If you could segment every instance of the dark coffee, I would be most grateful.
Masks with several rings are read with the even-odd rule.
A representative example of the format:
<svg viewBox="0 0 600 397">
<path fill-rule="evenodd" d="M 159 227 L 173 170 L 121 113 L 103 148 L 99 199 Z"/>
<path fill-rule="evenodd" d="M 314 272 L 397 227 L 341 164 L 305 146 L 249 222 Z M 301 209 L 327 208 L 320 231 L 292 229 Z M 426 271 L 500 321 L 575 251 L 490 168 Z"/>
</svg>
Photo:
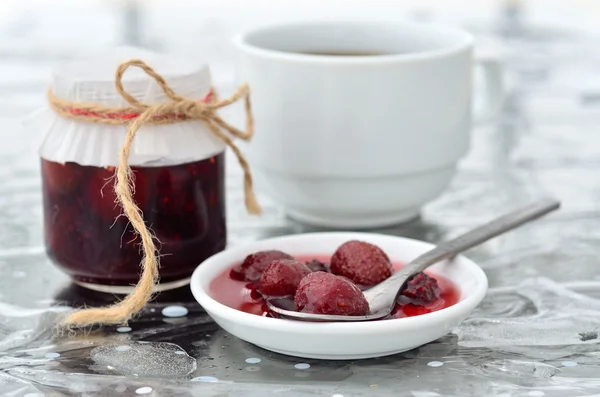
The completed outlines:
<svg viewBox="0 0 600 397">
<path fill-rule="evenodd" d="M 337 51 L 334 50 L 330 51 L 298 51 L 298 53 L 309 55 L 328 56 L 374 56 L 389 55 L 389 53 L 374 51 Z"/>
</svg>

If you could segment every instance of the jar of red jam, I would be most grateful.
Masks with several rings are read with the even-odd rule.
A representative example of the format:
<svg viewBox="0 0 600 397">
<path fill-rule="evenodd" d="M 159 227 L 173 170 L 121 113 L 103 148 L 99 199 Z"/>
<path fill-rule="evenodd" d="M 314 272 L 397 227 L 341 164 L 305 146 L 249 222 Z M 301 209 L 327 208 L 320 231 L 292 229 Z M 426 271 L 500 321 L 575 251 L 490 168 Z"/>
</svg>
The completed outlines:
<svg viewBox="0 0 600 397">
<path fill-rule="evenodd" d="M 62 117 L 51 109 L 45 109 L 35 116 L 28 126 L 45 131 L 45 138 L 40 151 L 43 194 L 45 241 L 48 257 L 78 284 L 96 290 L 121 293 L 128 292 L 139 279 L 142 259 L 140 239 L 117 203 L 113 179 L 128 126 L 122 123 L 113 125 L 85 122 Z M 224 249 L 226 242 L 224 142 L 214 135 L 202 121 L 185 121 L 177 123 L 141 125 L 132 144 L 129 161 L 133 174 L 133 197 L 142 214 L 147 227 L 152 231 L 160 256 L 160 290 L 178 287 L 187 283 L 195 267 L 208 257 Z M 99 104 L 108 107 L 122 107 L 128 105 L 115 87 L 115 71 L 120 63 L 132 57 L 132 49 L 126 49 L 63 64 L 55 71 L 51 92 L 55 96 L 72 102 Z M 210 75 L 207 66 L 164 55 L 135 51 L 134 57 L 143 58 L 164 76 L 167 84 L 179 95 L 202 100 L 211 95 Z M 160 103 L 168 99 L 156 81 L 140 70 L 130 70 L 123 78 L 123 88 L 136 99 L 147 104 Z M 131 117 L 127 114 L 115 114 L 114 118 Z M 83 109 L 72 109 L 72 113 L 87 112 Z"/>
</svg>

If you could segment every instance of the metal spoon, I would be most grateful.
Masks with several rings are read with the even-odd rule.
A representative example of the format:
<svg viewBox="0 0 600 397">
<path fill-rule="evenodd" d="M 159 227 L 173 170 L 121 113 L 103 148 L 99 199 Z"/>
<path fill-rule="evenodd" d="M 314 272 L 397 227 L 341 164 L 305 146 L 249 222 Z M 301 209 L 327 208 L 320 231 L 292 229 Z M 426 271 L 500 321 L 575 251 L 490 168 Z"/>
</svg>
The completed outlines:
<svg viewBox="0 0 600 397">
<path fill-rule="evenodd" d="M 560 202 L 552 199 L 546 199 L 539 202 L 525 207 L 500 217 L 452 240 L 442 243 L 438 246 L 413 260 L 386 280 L 363 292 L 370 306 L 370 314 L 363 316 L 324 315 L 298 312 L 294 311 L 294 305 L 292 300 L 288 298 L 268 298 L 267 303 L 270 310 L 290 319 L 309 321 L 332 322 L 350 322 L 376 320 L 388 316 L 394 307 L 398 295 L 410 278 L 430 266 L 442 260 L 452 258 L 462 252 L 478 245 L 490 239 L 538 218 L 561 207 Z"/>
</svg>

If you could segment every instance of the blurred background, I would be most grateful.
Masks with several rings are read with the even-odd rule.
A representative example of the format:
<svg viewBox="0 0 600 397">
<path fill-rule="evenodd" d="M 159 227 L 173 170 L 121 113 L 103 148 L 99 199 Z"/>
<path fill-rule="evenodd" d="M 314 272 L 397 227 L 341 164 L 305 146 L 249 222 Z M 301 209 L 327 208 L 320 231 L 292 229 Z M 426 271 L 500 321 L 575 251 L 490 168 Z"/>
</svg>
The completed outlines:
<svg viewBox="0 0 600 397">
<path fill-rule="evenodd" d="M 0 115 L 26 112 L 27 108 L 43 100 L 41 93 L 48 83 L 50 71 L 54 63 L 83 51 L 93 51 L 105 47 L 125 44 L 148 47 L 159 50 L 182 53 L 210 63 L 217 84 L 228 80 L 232 74 L 230 38 L 237 32 L 248 27 L 265 22 L 315 18 L 336 18 L 405 19 L 460 24 L 477 33 L 480 39 L 498 36 L 527 37 L 542 41 L 564 39 L 577 31 L 593 32 L 600 29 L 600 1 L 595 0 L 277 0 L 40 0 L 0 0 Z"/>
</svg>

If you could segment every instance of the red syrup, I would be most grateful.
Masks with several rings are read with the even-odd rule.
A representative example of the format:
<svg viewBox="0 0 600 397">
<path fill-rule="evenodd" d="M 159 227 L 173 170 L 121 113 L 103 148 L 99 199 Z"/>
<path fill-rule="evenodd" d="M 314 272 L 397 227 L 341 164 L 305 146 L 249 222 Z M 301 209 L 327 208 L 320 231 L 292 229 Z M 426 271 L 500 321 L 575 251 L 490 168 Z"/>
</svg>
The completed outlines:
<svg viewBox="0 0 600 397">
<path fill-rule="evenodd" d="M 230 269 L 223 272 L 210 283 L 210 295 L 217 301 L 231 308 L 255 315 L 275 317 L 268 309 L 262 296 L 256 289 L 256 284 L 232 278 L 235 273 L 230 271 L 237 266 L 233 265 Z M 457 286 L 451 281 L 437 274 L 430 272 L 425 272 L 430 276 L 436 279 L 440 290 L 439 296 L 430 303 L 424 305 L 408 304 L 397 304 L 391 315 L 388 319 L 395 318 L 411 317 L 441 310 L 457 303 L 460 298 L 460 292 Z M 324 263 L 329 263 L 330 257 L 323 255 L 301 257 L 295 257 L 300 262 L 305 263 L 315 259 Z M 404 263 L 394 263 L 393 266 L 396 271 L 403 267 Z"/>
<path fill-rule="evenodd" d="M 114 167 L 101 168 L 73 163 L 59 164 L 42 159 L 42 173 L 45 237 L 46 250 L 53 262 L 75 279 L 82 282 L 107 285 L 129 285 L 137 283 L 141 269 L 140 238 L 136 236 L 133 229 L 117 204 L 114 191 Z M 143 213 L 144 219 L 156 237 L 157 245 L 160 249 L 160 270 L 161 282 L 175 281 L 189 277 L 197 265 L 209 257 L 225 248 L 226 240 L 224 171 L 224 153 L 204 160 L 174 166 L 156 167 L 132 167 L 135 180 L 134 199 Z"/>
</svg>

